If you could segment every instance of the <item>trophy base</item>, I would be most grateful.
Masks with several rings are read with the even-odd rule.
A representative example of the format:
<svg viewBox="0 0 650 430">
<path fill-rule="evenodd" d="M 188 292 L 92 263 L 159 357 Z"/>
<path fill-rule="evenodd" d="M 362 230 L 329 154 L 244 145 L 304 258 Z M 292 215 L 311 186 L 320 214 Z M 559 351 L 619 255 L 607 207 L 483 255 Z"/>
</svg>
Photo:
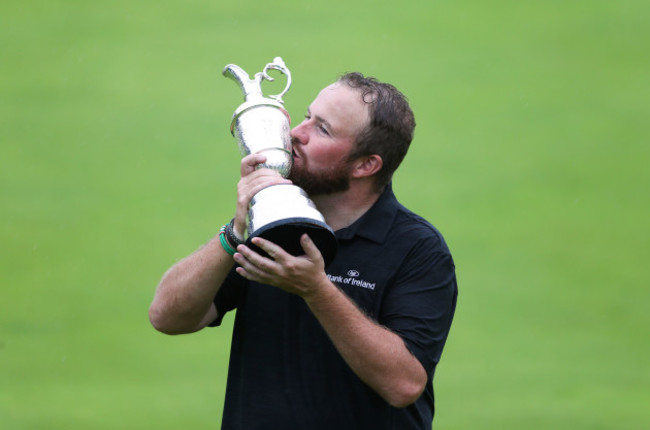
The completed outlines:
<svg viewBox="0 0 650 430">
<path fill-rule="evenodd" d="M 252 233 L 245 244 L 262 255 L 266 255 L 266 253 L 250 242 L 253 237 L 261 237 L 274 243 L 280 246 L 287 252 L 295 256 L 305 255 L 300 242 L 300 238 L 306 232 L 320 251 L 323 257 L 326 267 L 330 264 L 336 254 L 337 248 L 337 242 L 333 230 L 325 223 L 314 219 L 298 217 L 282 219 L 265 225 Z"/>
</svg>

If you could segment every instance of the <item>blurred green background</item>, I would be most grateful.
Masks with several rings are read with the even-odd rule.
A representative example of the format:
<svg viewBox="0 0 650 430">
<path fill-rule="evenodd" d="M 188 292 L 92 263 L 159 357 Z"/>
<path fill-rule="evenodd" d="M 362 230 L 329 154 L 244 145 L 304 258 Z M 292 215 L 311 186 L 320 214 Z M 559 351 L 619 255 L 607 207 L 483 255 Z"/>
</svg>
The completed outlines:
<svg viewBox="0 0 650 430">
<path fill-rule="evenodd" d="M 292 2 L 114 1 L 2 1 L 0 15 L 0 429 L 218 429 L 223 402 L 232 316 L 222 328 L 174 338 L 153 331 L 146 314 L 158 280 L 169 266 L 204 243 L 232 216 L 240 155 L 228 130 L 231 113 L 243 100 L 239 88 L 220 74 L 224 65 L 235 62 L 253 75 L 275 56 L 281 55 L 293 73 L 294 85 L 284 99 L 296 125 L 317 92 L 343 72 L 357 70 L 394 84 L 410 98 L 418 124 L 412 149 L 394 180 L 400 201 L 435 224 L 444 233 L 457 263 L 460 293 L 456 319 L 436 377 L 436 429 L 650 429 L 649 302 L 649 108 L 648 3 L 644 1 L 511 1 Z"/>
</svg>

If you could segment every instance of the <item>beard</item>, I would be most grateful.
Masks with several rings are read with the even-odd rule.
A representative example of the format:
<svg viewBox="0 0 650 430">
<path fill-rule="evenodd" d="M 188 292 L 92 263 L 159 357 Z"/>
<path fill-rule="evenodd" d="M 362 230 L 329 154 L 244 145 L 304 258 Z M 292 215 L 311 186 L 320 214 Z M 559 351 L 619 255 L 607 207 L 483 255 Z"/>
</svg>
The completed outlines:
<svg viewBox="0 0 650 430">
<path fill-rule="evenodd" d="M 350 178 L 349 176 L 351 163 L 347 162 L 343 162 L 337 166 L 333 166 L 324 170 L 316 171 L 309 171 L 302 165 L 293 167 L 288 177 L 295 185 L 301 188 L 310 196 L 340 192 L 348 190 L 350 186 Z"/>
</svg>

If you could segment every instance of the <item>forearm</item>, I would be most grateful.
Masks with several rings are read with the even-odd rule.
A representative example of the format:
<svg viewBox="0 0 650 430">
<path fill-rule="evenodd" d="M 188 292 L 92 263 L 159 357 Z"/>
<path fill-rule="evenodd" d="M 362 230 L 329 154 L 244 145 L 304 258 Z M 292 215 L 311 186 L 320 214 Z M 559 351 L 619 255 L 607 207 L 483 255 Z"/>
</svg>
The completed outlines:
<svg viewBox="0 0 650 430">
<path fill-rule="evenodd" d="M 327 333 L 341 355 L 357 376 L 372 388 L 390 404 L 397 407 L 407 406 L 415 401 L 423 391 L 427 378 L 426 372 L 418 360 L 411 354 L 400 337 L 386 328 L 379 325 L 368 317 L 342 292 L 335 286 L 328 282 L 318 295 L 305 299 L 308 305 Z"/>
<path fill-rule="evenodd" d="M 351 300 L 328 279 L 320 251 L 306 233 L 300 240 L 305 256 L 294 257 L 275 244 L 258 237 L 252 241 L 271 257 L 263 257 L 244 245 L 239 247 L 235 259 L 240 266 L 237 270 L 240 275 L 249 280 L 275 286 L 303 298 L 328 335 L 343 358 L 356 375 L 393 406 L 400 407 L 413 403 L 421 394 L 426 384 L 427 374 L 420 362 L 410 353 L 401 337 L 367 317 Z"/>
<path fill-rule="evenodd" d="M 206 324 L 204 320 L 212 305 L 213 300 L 225 278 L 234 264 L 232 257 L 222 248 L 218 236 L 209 242 L 194 253 L 172 266 L 165 274 L 159 284 L 149 311 L 149 315 L 151 322 L 157 330 L 170 334 L 188 333 L 201 329 Z"/>
</svg>

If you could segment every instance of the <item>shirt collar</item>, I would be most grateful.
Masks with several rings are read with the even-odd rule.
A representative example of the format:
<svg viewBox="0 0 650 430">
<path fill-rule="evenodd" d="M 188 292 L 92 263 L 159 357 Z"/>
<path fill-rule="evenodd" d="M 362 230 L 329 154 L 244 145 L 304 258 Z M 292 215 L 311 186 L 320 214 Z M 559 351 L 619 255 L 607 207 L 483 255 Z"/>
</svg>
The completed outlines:
<svg viewBox="0 0 650 430">
<path fill-rule="evenodd" d="M 383 242 L 391 228 L 399 207 L 399 203 L 396 198 L 392 189 L 392 183 L 387 185 L 379 198 L 367 212 L 351 225 L 335 232 L 336 236 L 338 240 L 350 240 L 356 235 L 360 236 L 379 243 Z"/>
</svg>

